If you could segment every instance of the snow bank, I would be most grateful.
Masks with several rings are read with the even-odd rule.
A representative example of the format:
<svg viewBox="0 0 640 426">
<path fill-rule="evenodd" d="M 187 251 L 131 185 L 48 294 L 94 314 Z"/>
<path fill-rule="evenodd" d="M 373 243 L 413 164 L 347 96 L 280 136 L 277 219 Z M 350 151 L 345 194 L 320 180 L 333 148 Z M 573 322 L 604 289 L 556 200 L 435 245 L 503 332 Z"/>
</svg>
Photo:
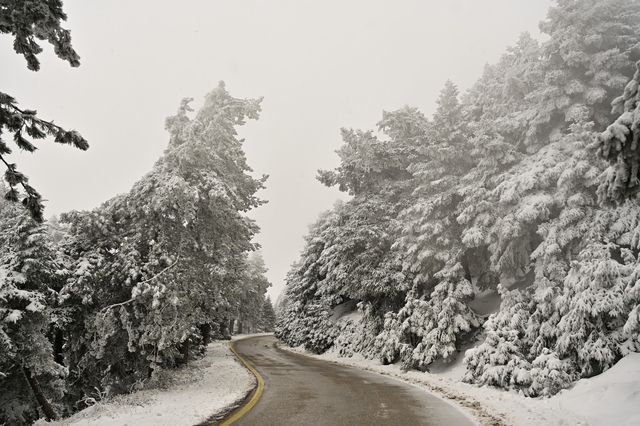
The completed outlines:
<svg viewBox="0 0 640 426">
<path fill-rule="evenodd" d="M 40 425 L 77 425 L 160 426 L 196 424 L 204 421 L 242 399 L 253 388 L 255 379 L 236 359 L 230 350 L 227 341 L 217 341 L 210 344 L 205 357 L 177 370 L 166 371 L 166 389 L 156 388 L 145 389 L 128 395 L 118 396 L 107 402 L 101 402 L 61 421 L 48 423 L 40 420 Z"/>
<path fill-rule="evenodd" d="M 579 381 L 580 385 L 553 398 L 528 398 L 518 393 L 490 387 L 480 387 L 460 382 L 466 368 L 461 360 L 462 353 L 454 363 L 434 365 L 430 374 L 416 371 L 403 372 L 397 365 L 381 365 L 377 361 L 366 359 L 358 354 L 348 358 L 341 357 L 331 350 L 319 356 L 305 351 L 302 347 L 292 348 L 280 345 L 285 349 L 328 361 L 360 368 L 399 378 L 404 381 L 417 385 L 457 406 L 475 418 L 481 425 L 524 426 L 543 425 L 547 426 L 590 425 L 637 425 L 640 402 L 637 389 L 640 389 L 639 363 L 638 358 L 631 358 L 631 362 L 626 362 L 628 357 L 602 376 L 604 382 L 593 383 L 597 378 Z M 602 399 L 603 391 L 610 383 L 616 390 L 609 389 L 607 399 Z M 584 395 L 593 393 L 601 396 L 593 396 L 593 402 L 584 400 Z M 614 369 L 618 367 L 624 370 L 616 374 Z M 630 389 L 635 379 L 639 383 L 633 384 L 635 390 Z M 622 385 L 622 378 L 626 379 L 626 385 Z M 588 387 L 582 382 L 592 382 Z M 615 374 L 615 378 L 605 378 Z"/>
<path fill-rule="evenodd" d="M 628 355 L 607 371 L 595 377 L 578 381 L 573 388 L 562 392 L 549 401 L 571 411 L 589 425 L 597 426 L 622 425 L 640 425 L 640 353 L 633 353 Z"/>
</svg>

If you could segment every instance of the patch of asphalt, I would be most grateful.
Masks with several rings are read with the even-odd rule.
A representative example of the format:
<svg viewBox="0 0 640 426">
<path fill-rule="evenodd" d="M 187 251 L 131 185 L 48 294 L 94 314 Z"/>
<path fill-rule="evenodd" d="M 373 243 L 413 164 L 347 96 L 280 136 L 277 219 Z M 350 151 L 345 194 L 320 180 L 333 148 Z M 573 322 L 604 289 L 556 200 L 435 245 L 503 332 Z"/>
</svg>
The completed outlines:
<svg viewBox="0 0 640 426">
<path fill-rule="evenodd" d="M 434 395 L 454 405 L 474 421 L 478 423 L 482 426 L 509 426 L 503 415 L 490 412 L 487 408 L 482 406 L 480 402 L 469 396 L 458 393 L 453 390 L 424 381 L 407 377 L 392 371 L 383 371 L 376 368 L 349 363 L 348 361 L 342 362 L 331 359 L 326 359 L 321 356 L 300 351 L 278 342 L 277 347 L 286 351 L 336 364 L 360 369 L 396 379 L 408 384 L 419 387 L 430 392 Z"/>
</svg>

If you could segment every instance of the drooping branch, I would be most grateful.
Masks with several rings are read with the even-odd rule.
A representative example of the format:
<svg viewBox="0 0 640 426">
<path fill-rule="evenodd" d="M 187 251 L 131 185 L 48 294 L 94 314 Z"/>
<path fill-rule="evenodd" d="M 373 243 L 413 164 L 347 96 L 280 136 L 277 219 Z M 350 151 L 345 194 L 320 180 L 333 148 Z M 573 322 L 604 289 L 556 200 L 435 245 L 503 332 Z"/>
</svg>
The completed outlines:
<svg viewBox="0 0 640 426">
<path fill-rule="evenodd" d="M 136 284 L 144 284 L 152 281 L 156 279 L 163 274 L 175 266 L 179 262 L 180 258 L 179 255 L 173 263 L 162 270 L 157 274 Z M 104 307 L 100 311 L 104 316 L 112 309 L 119 306 L 123 306 L 133 302 L 136 299 L 132 297 L 130 299 Z"/>
<path fill-rule="evenodd" d="M 0 91 L 0 135 L 6 130 L 13 134 L 13 139 L 16 145 L 21 149 L 28 152 L 34 152 L 37 148 L 32 142 L 26 139 L 24 133 L 34 139 L 42 139 L 48 136 L 53 137 L 56 143 L 67 144 L 82 150 L 88 149 L 88 142 L 75 130 L 68 131 L 50 121 L 43 120 L 37 117 L 37 111 L 19 108 L 14 98 Z M 40 194 L 29 184 L 27 177 L 16 170 L 16 165 L 8 162 L 4 156 L 13 152 L 6 142 L 0 139 L 0 158 L 7 168 L 5 179 L 11 188 L 5 195 L 5 199 L 15 202 L 19 201 L 19 195 L 15 188 L 17 185 L 22 186 L 27 196 L 21 201 L 36 221 L 41 222 L 43 218 L 43 212 L 44 208 Z"/>
</svg>

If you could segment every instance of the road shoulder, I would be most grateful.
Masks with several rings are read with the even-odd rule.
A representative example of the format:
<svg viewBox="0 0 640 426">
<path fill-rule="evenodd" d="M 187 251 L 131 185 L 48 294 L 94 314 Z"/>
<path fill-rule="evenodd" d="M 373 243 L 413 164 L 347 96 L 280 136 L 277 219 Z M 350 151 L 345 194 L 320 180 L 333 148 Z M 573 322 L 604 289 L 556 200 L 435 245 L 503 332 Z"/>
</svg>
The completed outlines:
<svg viewBox="0 0 640 426">
<path fill-rule="evenodd" d="M 254 378 L 236 358 L 230 349 L 228 341 L 216 341 L 210 344 L 204 358 L 192 362 L 186 366 L 175 370 L 165 370 L 163 379 L 160 384 L 125 395 L 121 395 L 106 401 L 102 401 L 63 420 L 49 423 L 41 420 L 38 424 L 45 425 L 123 425 L 158 426 L 182 424 L 200 424 L 210 419 L 222 417 L 228 410 L 242 402 L 247 394 L 251 392 L 255 385 Z"/>
</svg>

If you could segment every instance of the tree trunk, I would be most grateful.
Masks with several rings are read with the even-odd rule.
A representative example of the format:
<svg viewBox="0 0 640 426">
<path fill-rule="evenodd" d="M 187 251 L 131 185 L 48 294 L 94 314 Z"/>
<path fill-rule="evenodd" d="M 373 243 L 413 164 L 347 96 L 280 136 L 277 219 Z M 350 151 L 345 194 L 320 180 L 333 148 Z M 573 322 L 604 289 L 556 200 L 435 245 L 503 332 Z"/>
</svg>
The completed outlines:
<svg viewBox="0 0 640 426">
<path fill-rule="evenodd" d="M 470 254 L 468 250 L 463 254 L 461 261 L 462 266 L 464 271 L 465 277 L 471 284 L 472 282 L 472 276 L 470 268 L 470 260 L 469 258 Z"/>
<path fill-rule="evenodd" d="M 211 339 L 211 325 L 208 323 L 204 323 L 206 324 L 201 324 L 199 327 L 202 338 L 202 342 L 205 347 L 210 343 Z"/>
<path fill-rule="evenodd" d="M 57 327 L 54 332 L 54 339 L 53 346 L 54 358 L 55 362 L 61 365 L 64 365 L 64 355 L 63 351 L 64 341 L 64 336 L 62 330 Z"/>
<path fill-rule="evenodd" d="M 235 318 L 231 318 L 229 324 L 229 334 L 232 335 L 234 334 L 235 320 Z"/>
<path fill-rule="evenodd" d="M 189 358 L 190 347 L 190 343 L 189 339 L 188 339 L 183 342 L 181 349 L 182 358 L 182 362 L 185 364 L 188 362 Z"/>
<path fill-rule="evenodd" d="M 31 371 L 26 367 L 22 367 L 23 373 L 39 405 L 42 410 L 48 421 L 55 420 L 57 419 L 57 415 L 55 411 L 43 393 L 41 388 L 36 378 L 32 376 Z"/>
</svg>

